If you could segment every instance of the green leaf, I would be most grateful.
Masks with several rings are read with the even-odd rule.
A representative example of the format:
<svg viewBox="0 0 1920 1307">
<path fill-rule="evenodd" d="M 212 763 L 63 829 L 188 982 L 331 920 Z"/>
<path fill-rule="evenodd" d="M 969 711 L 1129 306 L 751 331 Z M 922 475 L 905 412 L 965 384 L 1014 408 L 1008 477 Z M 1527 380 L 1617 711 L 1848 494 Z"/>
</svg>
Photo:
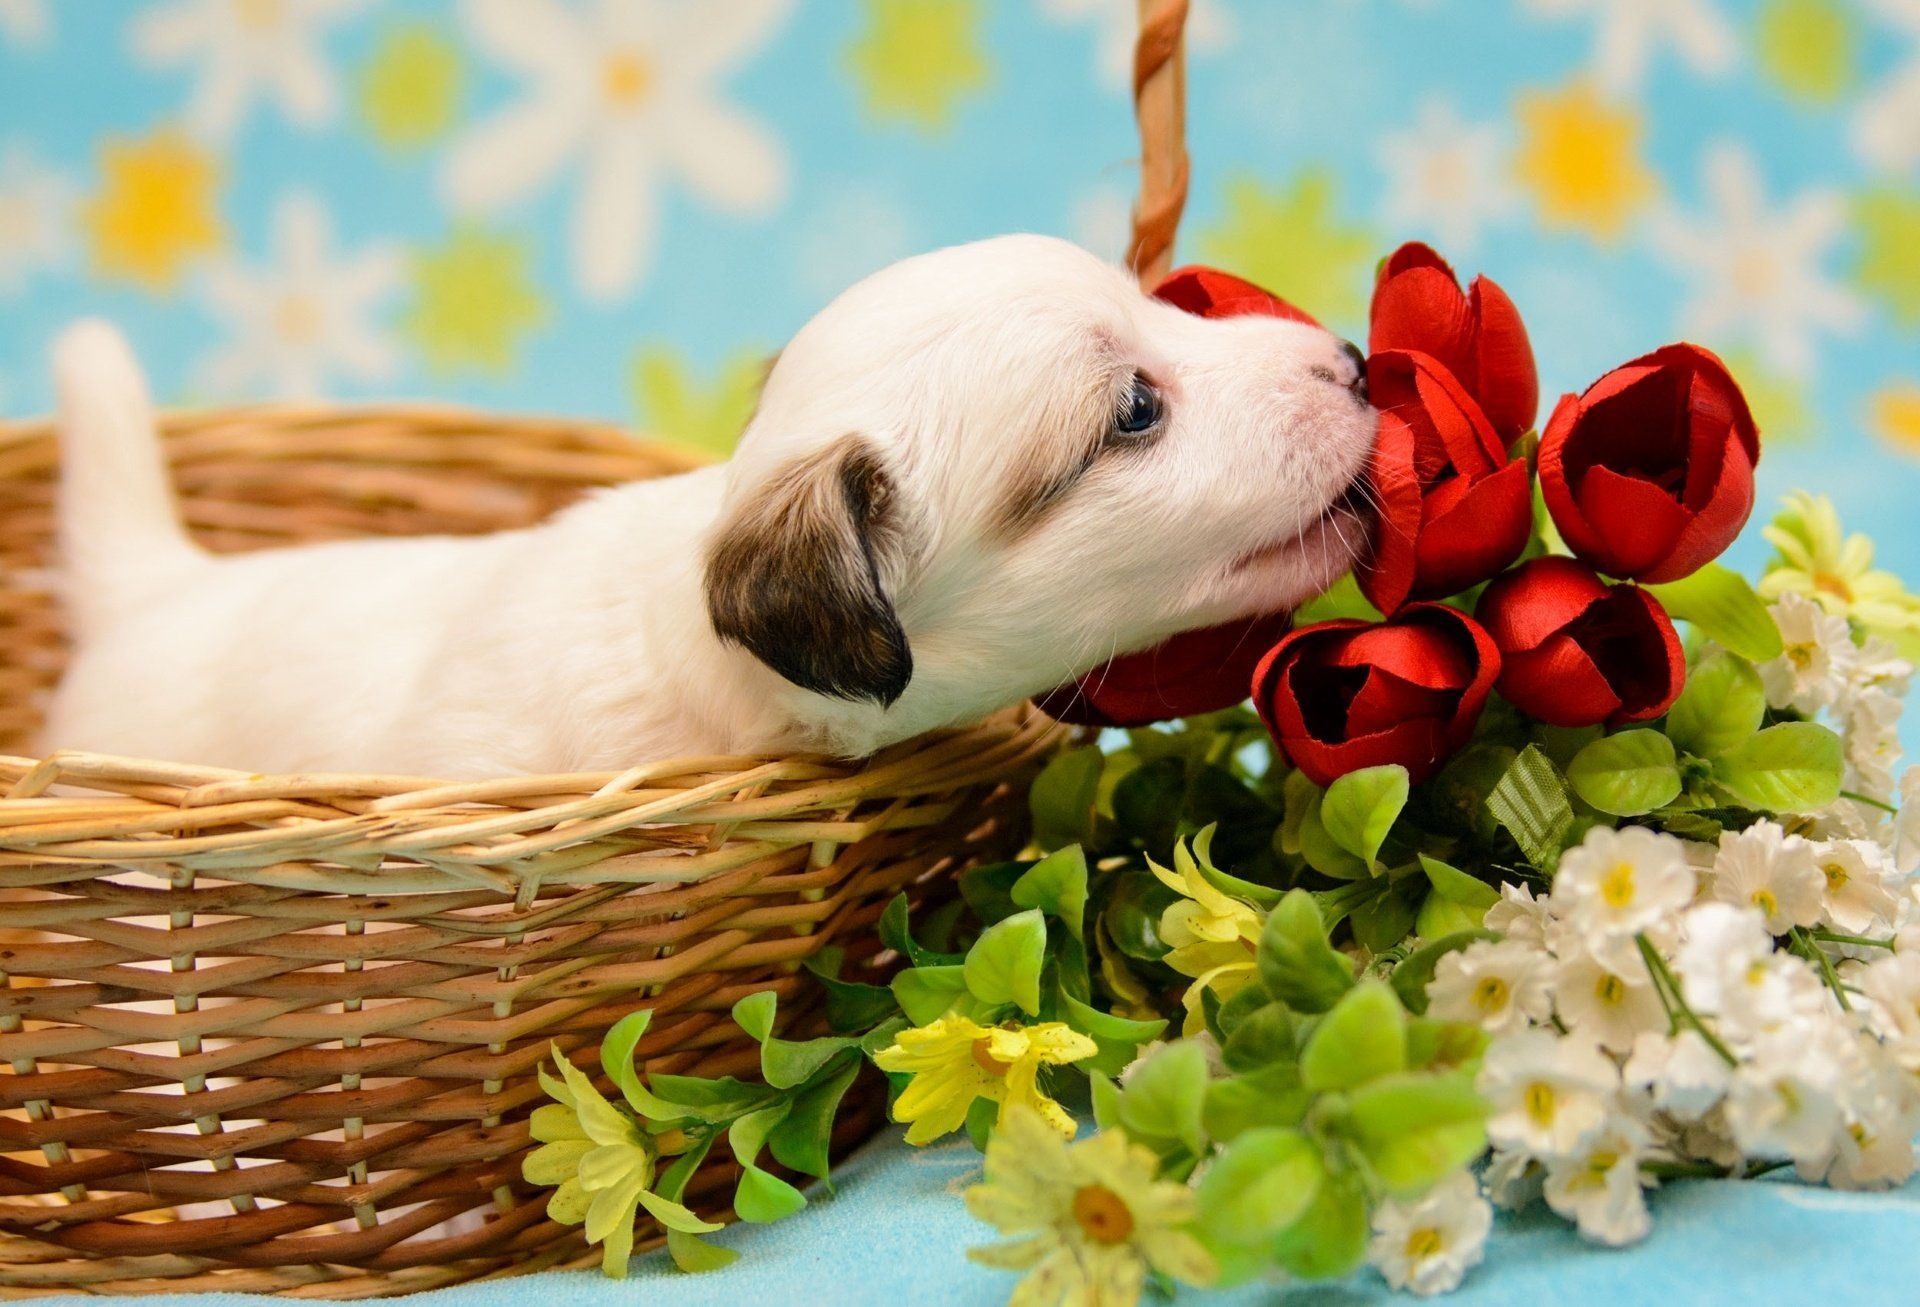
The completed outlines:
<svg viewBox="0 0 1920 1307">
<path fill-rule="evenodd" d="M 1725 650 L 1713 652 L 1692 668 L 1683 690 L 1669 712 L 1665 731 L 1678 749 L 1703 758 L 1715 758 L 1744 742 L 1758 730 L 1767 706 L 1763 682 L 1751 663 Z"/>
<path fill-rule="evenodd" d="M 1341 999 L 1315 1029 L 1303 1049 L 1300 1062 L 1303 1081 L 1309 1089 L 1320 1091 L 1348 1089 L 1405 1069 L 1408 1061 L 1406 1014 L 1397 996 L 1385 982 L 1372 978 L 1360 982 Z"/>
<path fill-rule="evenodd" d="M 702 1273 L 722 1269 L 737 1260 L 739 1255 L 735 1250 L 710 1243 L 684 1231 L 668 1229 L 665 1243 L 676 1267 L 684 1273 Z"/>
<path fill-rule="evenodd" d="M 790 1113 L 767 1136 L 767 1145 L 775 1159 L 791 1170 L 824 1179 L 828 1173 L 832 1128 L 841 1099 L 860 1071 L 861 1062 L 850 1057 L 836 1070 L 794 1098 Z"/>
<path fill-rule="evenodd" d="M 734 1199 L 734 1211 L 740 1220 L 751 1223 L 770 1223 L 794 1214 L 806 1206 L 806 1197 L 790 1183 L 756 1166 L 743 1166 Z"/>
<path fill-rule="evenodd" d="M 1484 912 L 1470 909 L 1436 892 L 1431 892 L 1424 898 L 1414 923 L 1414 933 L 1421 938 L 1431 939 L 1471 930 L 1483 921 Z"/>
<path fill-rule="evenodd" d="M 1481 913 L 1500 901 L 1500 892 L 1487 883 L 1422 852 L 1418 857 L 1419 863 L 1436 892 L 1448 900 Z"/>
<path fill-rule="evenodd" d="M 1494 933 L 1483 928 L 1466 930 L 1434 938 L 1409 954 L 1393 970 L 1390 983 L 1408 1011 L 1415 1014 L 1424 1014 L 1428 1007 L 1427 987 L 1431 982 L 1440 959 L 1448 953 L 1464 947 L 1477 940 L 1497 938 Z"/>
<path fill-rule="evenodd" d="M 1203 1120 L 1203 1100 L 1208 1077 L 1206 1053 L 1196 1041 L 1184 1040 L 1164 1046 L 1136 1065 L 1119 1099 L 1118 1120 L 1128 1133 L 1144 1141 L 1181 1143 L 1197 1156 L 1205 1152 L 1206 1144 Z"/>
<path fill-rule="evenodd" d="M 1532 866 L 1549 873 L 1557 866 L 1564 839 L 1574 819 L 1565 784 L 1556 768 L 1538 746 L 1530 745 L 1518 754 L 1487 798 L 1487 806 L 1496 821 L 1510 833 Z"/>
<path fill-rule="evenodd" d="M 790 1115 L 792 1104 L 788 1101 L 778 1101 L 766 1107 L 735 1119 L 728 1128 L 727 1135 L 730 1147 L 737 1161 L 743 1166 L 751 1166 L 759 1155 L 769 1134 Z"/>
<path fill-rule="evenodd" d="M 1349 919 L 1354 941 L 1374 955 L 1383 953 L 1399 944 L 1418 924 L 1416 904 L 1418 893 L 1410 897 L 1406 890 L 1410 886 L 1418 892 L 1419 886 L 1410 882 L 1378 895 L 1353 909 Z"/>
<path fill-rule="evenodd" d="M 835 1058 L 848 1051 L 859 1047 L 859 1040 L 849 1037 L 824 1037 L 805 1041 L 790 1041 L 773 1037 L 763 1042 L 761 1053 L 762 1075 L 768 1085 L 776 1089 L 787 1089 L 799 1086 L 811 1079 Z"/>
<path fill-rule="evenodd" d="M 1270 1002 L 1236 1022 L 1222 1047 L 1222 1059 L 1225 1067 L 1237 1072 L 1256 1070 L 1283 1061 L 1291 1063 L 1297 1058 L 1296 1017 L 1285 1003 Z"/>
<path fill-rule="evenodd" d="M 1374 1174 L 1391 1194 L 1403 1195 L 1422 1191 L 1478 1156 L 1487 1143 L 1484 1126 L 1487 1106 L 1474 1090 L 1473 1074 L 1466 1070 L 1439 1074 L 1406 1073 L 1385 1077 L 1352 1093 L 1349 1119 Z"/>
<path fill-rule="evenodd" d="M 1141 1021 L 1124 1018 L 1100 1011 L 1062 991 L 1060 997 L 1063 1015 L 1072 1028 L 1092 1037 L 1100 1047 L 1100 1053 L 1079 1065 L 1092 1069 L 1116 1074 L 1133 1060 L 1139 1047 L 1159 1037 L 1169 1024 L 1163 1019 Z"/>
<path fill-rule="evenodd" d="M 748 996 L 737 1001 L 732 1008 L 732 1015 L 735 1022 L 757 1042 L 763 1043 L 770 1037 L 777 1006 L 777 994 L 769 989 Z"/>
<path fill-rule="evenodd" d="M 1336 778 L 1326 791 L 1319 810 L 1320 821 L 1331 839 L 1341 848 L 1371 866 L 1377 861 L 1379 850 L 1406 803 L 1411 789 L 1407 769 L 1397 764 L 1359 769 Z"/>
<path fill-rule="evenodd" d="M 1326 1174 L 1318 1146 L 1298 1129 L 1267 1127 L 1246 1131 L 1219 1152 L 1195 1187 L 1199 1226 L 1215 1239 L 1232 1244 L 1266 1243 L 1302 1217 L 1313 1201 Z"/>
<path fill-rule="evenodd" d="M 1040 977 L 1046 961 L 1047 934 L 1044 916 L 1038 909 L 1029 909 L 988 927 L 966 954 L 963 971 L 966 987 L 979 1001 L 992 1007 L 1012 1002 L 1032 1016 L 1040 1013 Z"/>
<path fill-rule="evenodd" d="M 849 1033 L 865 1031 L 898 1011 L 898 1005 L 890 989 L 884 986 L 839 979 L 828 970 L 824 958 L 809 958 L 804 965 L 826 991 L 825 1010 L 829 1024 L 836 1032 Z"/>
<path fill-rule="evenodd" d="M 649 1077 L 653 1093 L 672 1110 L 662 1115 L 643 1108 L 638 1109 L 647 1117 L 657 1120 L 690 1116 L 707 1121 L 726 1121 L 763 1104 L 773 1096 L 768 1087 L 729 1077 L 715 1079 L 657 1073 Z"/>
<path fill-rule="evenodd" d="M 1179 757 L 1166 757 L 1143 764 L 1130 772 L 1115 786 L 1112 796 L 1112 809 L 1116 827 L 1148 849 L 1164 848 L 1176 839 L 1187 798 L 1188 784 L 1188 763 Z"/>
<path fill-rule="evenodd" d="M 1381 621 L 1382 614 L 1361 592 L 1352 573 L 1347 573 L 1322 594 L 1301 606 L 1295 613 L 1295 627 L 1302 627 L 1327 620 L 1353 618 L 1373 622 Z"/>
<path fill-rule="evenodd" d="M 1256 951 L 1256 961 L 1262 981 L 1269 993 L 1298 1012 L 1313 1013 L 1326 1012 L 1354 985 L 1352 966 L 1348 959 L 1331 946 L 1320 910 L 1307 890 L 1291 890 L 1270 913 Z"/>
<path fill-rule="evenodd" d="M 1038 909 L 1060 920 L 1075 939 L 1083 938 L 1084 920 L 1088 897 L 1088 869 L 1084 852 L 1079 845 L 1071 845 L 1056 851 L 1026 871 L 1012 887 L 1010 893 L 1013 903 L 1022 908 Z"/>
<path fill-rule="evenodd" d="M 1372 875 L 1369 864 L 1340 845 L 1326 828 L 1323 819 L 1325 794 L 1317 790 L 1306 797 L 1297 830 L 1300 854 L 1311 867 L 1325 875 L 1338 879 L 1361 880 Z"/>
<path fill-rule="evenodd" d="M 1784 722 L 1762 730 L 1713 761 L 1713 779 L 1739 802 L 1753 808 L 1777 814 L 1814 812 L 1831 804 L 1839 797 L 1844 769 L 1844 752 L 1841 738 L 1825 726 L 1808 722 Z"/>
<path fill-rule="evenodd" d="M 1275 1063 L 1267 1067 L 1208 1082 L 1203 1105 L 1203 1125 L 1210 1138 L 1224 1142 L 1259 1127 L 1299 1124 L 1304 1119 L 1313 1098 L 1301 1084 L 1297 1063 Z"/>
<path fill-rule="evenodd" d="M 916 1025 L 925 1025 L 946 1014 L 968 990 L 964 968 L 961 964 L 907 968 L 896 974 L 891 983 L 891 990 L 908 1020 Z"/>
<path fill-rule="evenodd" d="M 600 1047 L 602 1069 L 630 1105 L 644 1115 L 648 1114 L 643 1103 L 656 1102 L 642 1085 L 635 1057 L 637 1045 L 651 1021 L 652 1010 L 644 1009 L 629 1014 L 618 1021 L 609 1029 Z"/>
<path fill-rule="evenodd" d="M 1092 842 L 1096 821 L 1095 805 L 1105 758 L 1098 746 L 1090 745 L 1061 752 L 1048 762 L 1030 786 L 1029 797 L 1034 839 L 1041 847 L 1049 850 L 1072 844 Z"/>
<path fill-rule="evenodd" d="M 1103 1131 L 1121 1128 L 1119 1119 L 1122 1099 L 1122 1091 L 1114 1079 L 1104 1074 L 1096 1072 L 1088 1075 L 1090 1103 L 1096 1125 Z"/>
<path fill-rule="evenodd" d="M 1625 731 L 1598 740 L 1581 750 L 1568 769 L 1568 780 L 1581 799 L 1599 811 L 1616 816 L 1636 816 L 1664 807 L 1680 795 L 1683 784 L 1672 741 L 1658 731 L 1643 728 Z"/>
<path fill-rule="evenodd" d="M 1032 864 L 1025 862 L 1002 862 L 973 866 L 960 873 L 959 882 L 962 897 L 982 925 L 987 925 L 1011 915 L 1019 909 L 1010 896 L 1012 887 Z"/>
<path fill-rule="evenodd" d="M 877 929 L 882 942 L 889 948 L 900 954 L 916 967 L 937 966 L 960 963 L 962 955 L 942 953 L 922 947 L 912 936 L 909 920 L 909 904 L 903 892 L 889 902 L 879 921 Z"/>
<path fill-rule="evenodd" d="M 1763 602 L 1745 578 L 1722 564 L 1711 562 L 1689 576 L 1677 581 L 1647 586 L 1672 618 L 1691 623 L 1701 634 L 1738 655 L 1758 664 L 1781 655 L 1783 644 L 1777 627 Z"/>
<path fill-rule="evenodd" d="M 1156 963 L 1170 950 L 1159 934 L 1159 925 L 1167 908 L 1181 897 L 1144 869 L 1127 869 L 1103 876 L 1103 884 L 1112 886 L 1100 923 L 1106 936 L 1123 956 Z"/>
<path fill-rule="evenodd" d="M 1480 743 L 1468 747 L 1454 757 L 1426 787 L 1427 802 L 1440 821 L 1460 834 L 1471 835 L 1483 842 L 1492 841 L 1497 825 L 1486 803 L 1488 796 L 1517 756 L 1517 749 L 1502 744 Z"/>
<path fill-rule="evenodd" d="M 1346 1172 L 1329 1173 L 1318 1188 L 1313 1202 L 1297 1221 L 1274 1240 L 1273 1257 L 1288 1273 L 1303 1279 L 1324 1279 L 1345 1275 L 1359 1265 L 1365 1253 L 1370 1232 L 1368 1209 L 1363 1186 L 1357 1176 Z"/>
</svg>

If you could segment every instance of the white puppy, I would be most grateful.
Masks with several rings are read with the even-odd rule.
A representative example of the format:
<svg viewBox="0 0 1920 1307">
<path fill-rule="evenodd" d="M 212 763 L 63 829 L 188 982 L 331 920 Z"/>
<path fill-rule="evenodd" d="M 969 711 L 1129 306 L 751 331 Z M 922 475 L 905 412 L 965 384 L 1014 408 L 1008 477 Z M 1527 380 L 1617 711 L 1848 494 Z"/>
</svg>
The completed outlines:
<svg viewBox="0 0 1920 1307">
<path fill-rule="evenodd" d="M 1123 272 L 1057 239 L 1013 235 L 906 259 L 848 290 L 803 328 L 778 359 L 734 458 L 726 465 L 597 492 L 537 527 L 472 538 L 372 539 L 215 557 L 192 545 L 178 524 L 143 384 L 123 341 L 98 322 L 73 327 L 55 357 L 64 465 L 58 516 L 75 656 L 51 707 L 45 745 L 266 771 L 353 770 L 451 777 L 621 768 L 670 755 L 810 750 L 855 757 L 928 729 L 971 720 L 1178 631 L 1299 604 L 1348 569 L 1366 533 L 1358 498 L 1375 427 L 1356 350 L 1323 330 L 1267 317 L 1204 320 L 1143 295 Z"/>
</svg>

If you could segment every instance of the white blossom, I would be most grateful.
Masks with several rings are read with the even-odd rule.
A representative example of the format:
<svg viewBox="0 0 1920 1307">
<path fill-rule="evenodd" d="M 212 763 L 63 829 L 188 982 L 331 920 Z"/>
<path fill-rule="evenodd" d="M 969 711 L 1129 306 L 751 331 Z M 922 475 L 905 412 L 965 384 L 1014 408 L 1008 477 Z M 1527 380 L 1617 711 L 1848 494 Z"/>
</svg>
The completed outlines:
<svg viewBox="0 0 1920 1307">
<path fill-rule="evenodd" d="M 1731 1068 L 1696 1030 L 1684 1028 L 1674 1034 L 1658 1031 L 1643 1031 L 1636 1039 L 1622 1071 L 1627 1086 L 1645 1095 L 1651 1105 L 1682 1123 L 1698 1122 L 1723 1099 L 1731 1079 Z"/>
<path fill-rule="evenodd" d="M 1895 818 L 1891 848 L 1898 871 L 1909 875 L 1920 869 L 1920 766 L 1906 768 L 1898 780 L 1898 812 Z"/>
<path fill-rule="evenodd" d="M 1689 909 L 1683 920 L 1684 939 L 1673 960 L 1686 1001 L 1696 1013 L 1716 1018 L 1716 1032 L 1725 1040 L 1742 1042 L 1823 1009 L 1826 1005 L 1821 981 L 1799 959 L 1775 952 L 1760 910 L 1713 901 Z"/>
<path fill-rule="evenodd" d="M 1546 1159 L 1572 1156 L 1594 1138 L 1608 1122 L 1612 1100 L 1620 1083 L 1618 1067 L 1589 1041 L 1563 1037 L 1546 1028 L 1533 1028 L 1494 1041 L 1484 1055 L 1477 1086 L 1490 1105 L 1488 1136 L 1493 1145 Z"/>
<path fill-rule="evenodd" d="M 1501 900 L 1486 909 L 1483 919 L 1484 927 L 1509 941 L 1521 943 L 1540 949 L 1546 948 L 1547 928 L 1557 905 L 1550 896 L 1535 897 L 1530 886 L 1523 884 L 1503 883 L 1500 888 Z"/>
<path fill-rule="evenodd" d="M 1906 43 L 1906 56 L 1879 82 L 1860 97 L 1851 122 L 1851 138 L 1858 156 L 1874 168 L 1890 173 L 1901 173 L 1920 165 L 1920 0 L 1868 0 L 1868 5 L 1886 23 L 1902 30 Z M 1878 38 L 1889 46 L 1893 42 Z"/>
<path fill-rule="evenodd" d="M 1781 655 L 1758 666 L 1769 705 L 1778 709 L 1789 708 L 1810 716 L 1838 702 L 1846 694 L 1858 664 L 1860 652 L 1853 640 L 1846 617 L 1832 614 L 1798 592 L 1787 592 L 1769 608 L 1784 644 Z"/>
<path fill-rule="evenodd" d="M 1487 1195 L 1495 1206 L 1508 1211 L 1522 1210 L 1541 1197 L 1545 1171 L 1540 1162 L 1524 1150 L 1504 1149 L 1496 1146 L 1490 1150 L 1484 1174 Z"/>
<path fill-rule="evenodd" d="M 1894 953 L 1877 959 L 1854 971 L 1852 976 L 1866 1004 L 1871 1028 L 1882 1039 L 1894 1060 L 1910 1072 L 1920 1074 L 1920 951 L 1897 947 Z"/>
<path fill-rule="evenodd" d="M 1832 1154 L 1836 1132 L 1843 1128 L 1839 1092 L 1852 1059 L 1830 1022 L 1810 1020 L 1764 1033 L 1756 1042 L 1752 1053 L 1735 1068 L 1725 1105 L 1726 1120 L 1733 1137 L 1747 1156 L 1790 1159 L 1798 1163 L 1821 1164 Z"/>
<path fill-rule="evenodd" d="M 1415 1201 L 1384 1200 L 1374 1214 L 1368 1259 L 1394 1290 L 1405 1290 L 1423 1296 L 1448 1292 L 1457 1287 L 1468 1269 L 1482 1261 L 1486 1239 L 1492 1224 L 1492 1209 L 1470 1171 L 1457 1171 Z"/>
<path fill-rule="evenodd" d="M 1897 723 L 1903 711 L 1902 701 L 1895 695 L 1879 688 L 1868 687 L 1851 696 L 1841 718 L 1841 730 L 1847 766 L 1845 788 L 1882 801 L 1891 798 L 1896 786 L 1894 770 L 1902 752 Z"/>
<path fill-rule="evenodd" d="M 1552 977 L 1553 1008 L 1569 1034 L 1592 1040 L 1611 1053 L 1627 1053 L 1641 1033 L 1666 1026 L 1666 1012 L 1643 960 L 1636 954 L 1615 964 L 1582 947 L 1561 955 Z"/>
<path fill-rule="evenodd" d="M 1891 929 L 1897 910 L 1897 894 L 1903 880 L 1884 848 L 1868 840 L 1830 840 L 1815 845 L 1815 864 L 1823 878 L 1823 920 L 1841 933 L 1863 935 Z"/>
<path fill-rule="evenodd" d="M 1550 1017 L 1553 1005 L 1548 988 L 1550 960 L 1540 949 L 1512 939 L 1496 943 L 1482 940 L 1442 956 L 1428 989 L 1429 1011 L 1435 1018 L 1473 1023 L 1495 1035 L 1515 1031 Z"/>
<path fill-rule="evenodd" d="M 1573 1221 L 1582 1237 L 1610 1246 L 1621 1246 L 1639 1241 L 1650 1231 L 1651 1225 L 1642 1190 L 1649 1182 L 1639 1168 L 1647 1140 L 1645 1130 L 1630 1117 L 1616 1116 L 1578 1154 L 1549 1161 L 1542 1194 L 1554 1212 Z"/>
<path fill-rule="evenodd" d="M 1678 839 L 1640 827 L 1612 828 L 1600 826 L 1590 831 L 1581 844 L 1563 855 L 1555 879 L 1552 898 L 1567 901 L 1566 921 L 1595 953 L 1617 966 L 1634 951 L 1633 936 L 1672 918 L 1693 900 L 1698 880 Z"/>
<path fill-rule="evenodd" d="M 1820 919 L 1823 881 L 1814 864 L 1814 846 L 1799 835 L 1788 835 L 1778 823 L 1765 819 L 1741 831 L 1722 834 L 1713 872 L 1712 896 L 1726 903 L 1756 908 L 1764 915 L 1769 934 L 1784 935 L 1794 926 L 1811 926 Z"/>
</svg>

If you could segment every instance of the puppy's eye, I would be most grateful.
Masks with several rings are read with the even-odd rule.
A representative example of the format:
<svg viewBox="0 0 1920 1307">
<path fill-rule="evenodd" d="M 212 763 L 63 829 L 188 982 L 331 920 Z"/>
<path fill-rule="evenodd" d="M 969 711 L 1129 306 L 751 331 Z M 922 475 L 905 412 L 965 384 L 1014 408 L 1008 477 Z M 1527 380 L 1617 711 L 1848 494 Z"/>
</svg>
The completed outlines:
<svg viewBox="0 0 1920 1307">
<path fill-rule="evenodd" d="M 1138 437 L 1148 433 L 1158 426 L 1163 416 L 1163 401 L 1159 390 L 1137 371 L 1132 377 L 1128 389 L 1122 398 L 1114 423 L 1114 435 L 1122 437 Z"/>
</svg>

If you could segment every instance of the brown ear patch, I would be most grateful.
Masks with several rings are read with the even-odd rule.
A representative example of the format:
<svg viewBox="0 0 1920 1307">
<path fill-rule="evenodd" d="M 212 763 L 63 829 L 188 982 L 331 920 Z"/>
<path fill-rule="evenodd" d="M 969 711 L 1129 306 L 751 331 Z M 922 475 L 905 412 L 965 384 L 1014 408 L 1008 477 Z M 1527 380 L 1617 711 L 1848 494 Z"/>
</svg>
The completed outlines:
<svg viewBox="0 0 1920 1307">
<path fill-rule="evenodd" d="M 825 696 L 892 704 L 911 679 L 912 661 L 906 637 L 880 578 L 879 559 L 896 547 L 900 533 L 891 480 L 871 444 L 851 434 L 781 470 L 722 524 L 709 550 L 706 567 L 706 600 L 711 624 L 721 639 L 739 644 L 792 683 Z"/>
</svg>

